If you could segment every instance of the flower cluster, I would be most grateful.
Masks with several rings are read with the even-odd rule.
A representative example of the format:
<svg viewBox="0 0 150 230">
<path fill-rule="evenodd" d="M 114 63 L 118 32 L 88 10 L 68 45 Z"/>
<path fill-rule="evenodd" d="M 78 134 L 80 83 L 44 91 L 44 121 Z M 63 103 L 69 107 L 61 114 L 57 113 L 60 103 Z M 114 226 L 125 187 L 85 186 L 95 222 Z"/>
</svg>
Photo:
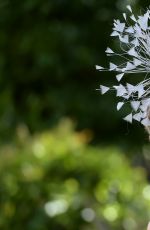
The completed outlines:
<svg viewBox="0 0 150 230">
<path fill-rule="evenodd" d="M 145 77 L 142 81 L 135 85 L 127 83 L 124 85 L 120 83 L 117 85 L 112 87 L 113 90 L 116 90 L 116 96 L 121 98 L 117 105 L 117 110 L 120 110 L 125 103 L 131 103 L 132 112 L 123 119 L 131 123 L 133 119 L 139 122 L 145 126 L 150 126 L 150 121 L 147 115 L 150 105 L 150 80 L 148 77 L 150 70 L 150 28 L 149 24 L 150 16 L 150 10 L 147 10 L 145 14 L 137 17 L 133 14 L 131 7 L 128 4 L 127 9 L 129 10 L 129 14 L 123 13 L 124 22 L 120 22 L 120 20 L 114 20 L 114 24 L 113 31 L 111 35 L 113 37 L 117 37 L 119 40 L 121 49 L 120 53 L 115 53 L 112 49 L 108 48 L 105 51 L 108 56 L 118 55 L 123 60 L 121 64 L 118 65 L 111 62 L 108 69 L 102 67 L 96 64 L 96 69 L 100 71 L 114 71 L 117 73 L 116 78 L 119 83 L 124 76 L 124 75 L 130 73 L 145 73 Z M 100 85 L 101 94 L 105 93 L 112 88 Z"/>
</svg>

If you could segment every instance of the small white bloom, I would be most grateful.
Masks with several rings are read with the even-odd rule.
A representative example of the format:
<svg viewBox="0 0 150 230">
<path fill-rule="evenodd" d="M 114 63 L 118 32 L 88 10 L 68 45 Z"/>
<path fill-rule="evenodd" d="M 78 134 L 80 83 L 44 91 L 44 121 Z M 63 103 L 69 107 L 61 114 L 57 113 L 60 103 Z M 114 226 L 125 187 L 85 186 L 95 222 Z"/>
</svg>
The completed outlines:
<svg viewBox="0 0 150 230">
<path fill-rule="evenodd" d="M 96 69 L 100 71 L 113 71 L 117 72 L 116 78 L 119 83 L 125 75 L 131 73 L 145 73 L 144 80 L 143 80 L 135 85 L 129 83 L 112 86 L 116 91 L 116 96 L 122 98 L 122 101 L 118 102 L 117 106 L 117 110 L 120 110 L 125 103 L 130 102 L 132 112 L 123 119 L 131 123 L 132 123 L 132 119 L 136 120 L 145 126 L 150 126 L 150 121 L 147 115 L 147 110 L 150 106 L 150 78 L 147 77 L 150 72 L 150 10 L 148 9 L 145 14 L 139 16 L 135 16 L 132 11 L 131 6 L 128 5 L 127 8 L 129 11 L 129 15 L 123 12 L 123 23 L 119 20 L 114 20 L 113 26 L 113 31 L 111 34 L 111 36 L 119 40 L 121 52 L 117 53 L 108 47 L 105 52 L 106 52 L 108 56 L 119 56 L 123 59 L 122 64 L 118 64 L 110 62 L 109 67 L 107 69 L 97 65 Z M 104 86 L 100 86 L 101 92 L 103 94 L 107 92 L 111 88 Z"/>
<path fill-rule="evenodd" d="M 116 92 L 117 90 L 117 95 L 115 95 L 120 97 L 126 94 L 127 92 L 126 88 L 122 85 L 121 84 L 117 87 Z"/>
<path fill-rule="evenodd" d="M 140 112 L 135 114 L 134 113 L 133 119 L 139 122 L 140 122 L 142 117 L 142 113 Z"/>
<path fill-rule="evenodd" d="M 130 17 L 133 21 L 137 22 L 137 21 L 134 15 L 131 15 Z"/>
<path fill-rule="evenodd" d="M 100 84 L 101 94 L 105 94 L 109 89 L 108 87 L 101 85 Z"/>
<path fill-rule="evenodd" d="M 100 70 L 104 69 L 102 66 L 96 65 L 96 70 Z"/>
<path fill-rule="evenodd" d="M 144 126 L 150 126 L 150 120 L 148 118 L 144 118 L 141 122 Z"/>
<path fill-rule="evenodd" d="M 109 54 L 114 54 L 114 52 L 112 51 L 113 50 L 108 47 L 105 52 Z"/>
<path fill-rule="evenodd" d="M 117 67 L 118 66 L 113 63 L 110 63 L 110 67 L 109 70 L 111 71 L 116 69 Z"/>
<path fill-rule="evenodd" d="M 116 75 L 116 78 L 119 82 L 121 80 L 124 74 L 125 73 L 121 73 L 121 74 Z"/>
<path fill-rule="evenodd" d="M 117 110 L 120 110 L 124 104 L 124 102 L 119 102 L 117 105 Z"/>
<path fill-rule="evenodd" d="M 138 101 L 131 101 L 131 105 L 135 112 L 137 111 L 140 105 L 140 102 Z"/>
<path fill-rule="evenodd" d="M 147 228 L 147 230 L 150 230 L 150 223 L 149 221 Z"/>
<path fill-rule="evenodd" d="M 123 13 L 123 16 L 126 21 L 127 18 L 126 13 Z"/>
<path fill-rule="evenodd" d="M 123 119 L 125 120 L 131 123 L 132 123 L 132 117 L 133 119 L 132 113 L 128 115 Z"/>
<path fill-rule="evenodd" d="M 132 13 L 132 10 L 130 5 L 127 5 L 127 9 Z"/>
<path fill-rule="evenodd" d="M 131 96 L 132 94 L 132 93 L 136 92 L 136 87 L 131 84 L 127 83 L 127 85 L 128 95 Z"/>
</svg>

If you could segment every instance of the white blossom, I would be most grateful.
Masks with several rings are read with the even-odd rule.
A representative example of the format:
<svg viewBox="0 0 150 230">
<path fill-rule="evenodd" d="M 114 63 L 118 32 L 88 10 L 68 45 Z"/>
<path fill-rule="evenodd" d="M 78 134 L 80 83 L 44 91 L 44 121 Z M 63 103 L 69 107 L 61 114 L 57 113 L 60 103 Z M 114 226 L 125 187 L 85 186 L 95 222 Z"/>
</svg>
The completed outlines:
<svg viewBox="0 0 150 230">
<path fill-rule="evenodd" d="M 117 110 L 120 110 L 124 104 L 124 102 L 118 102 L 117 106 Z"/>
<path fill-rule="evenodd" d="M 109 63 L 109 68 L 105 68 L 96 64 L 96 69 L 100 71 L 113 71 L 117 73 L 116 76 L 117 81 L 119 82 L 123 79 L 126 74 L 133 73 L 145 73 L 143 79 L 135 85 L 128 83 L 121 84 L 110 87 L 101 85 L 100 88 L 102 94 L 106 93 L 107 91 L 112 89 L 116 90 L 116 96 L 121 98 L 123 100 L 118 102 L 117 106 L 117 110 L 120 110 L 124 104 L 129 102 L 131 109 L 131 113 L 123 118 L 131 124 L 133 119 L 139 122 L 145 126 L 150 126 L 150 121 L 147 115 L 147 111 L 150 106 L 150 79 L 148 76 L 150 72 L 150 10 L 148 9 L 143 15 L 137 16 L 133 14 L 131 6 L 127 5 L 128 13 L 129 14 L 123 13 L 123 23 L 119 20 L 114 20 L 113 27 L 113 31 L 111 34 L 111 36 L 119 40 L 120 44 L 120 53 L 116 53 L 115 51 L 108 47 L 105 52 L 106 52 L 107 56 L 118 56 L 122 59 L 122 63 L 118 65 L 112 62 Z"/>
<path fill-rule="evenodd" d="M 150 230 L 150 223 L 149 221 L 147 228 L 147 230 Z"/>
</svg>

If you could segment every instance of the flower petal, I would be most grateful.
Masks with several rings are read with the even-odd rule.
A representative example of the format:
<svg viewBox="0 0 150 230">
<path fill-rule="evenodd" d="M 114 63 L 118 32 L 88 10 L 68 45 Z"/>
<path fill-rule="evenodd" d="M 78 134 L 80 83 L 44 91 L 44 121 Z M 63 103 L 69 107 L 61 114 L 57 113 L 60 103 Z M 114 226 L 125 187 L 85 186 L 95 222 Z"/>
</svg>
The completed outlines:
<svg viewBox="0 0 150 230">
<path fill-rule="evenodd" d="M 134 33 L 134 30 L 132 26 L 129 26 L 125 31 L 129 33 Z"/>
<path fill-rule="evenodd" d="M 127 83 L 127 88 L 129 96 L 130 95 L 134 92 L 135 92 L 136 88 L 136 87 L 131 84 Z"/>
<path fill-rule="evenodd" d="M 145 15 L 144 13 L 144 16 L 139 16 L 138 22 L 140 26 L 142 29 L 143 30 L 145 30 L 146 31 L 148 27 L 148 21 L 149 15 L 148 11 Z"/>
<path fill-rule="evenodd" d="M 142 116 L 141 112 L 137 113 L 133 116 L 133 119 L 140 122 L 142 118 Z"/>
<path fill-rule="evenodd" d="M 138 66 L 142 64 L 143 63 L 139 60 L 135 58 L 134 59 L 133 61 L 135 66 Z"/>
<path fill-rule="evenodd" d="M 114 54 L 114 52 L 112 51 L 113 50 L 108 47 L 105 52 L 110 54 Z"/>
<path fill-rule="evenodd" d="M 116 74 L 116 78 L 119 82 L 121 80 L 124 75 L 124 73 L 122 73 L 117 75 Z"/>
<path fill-rule="evenodd" d="M 136 87 L 138 92 L 138 98 L 142 98 L 141 97 L 145 92 L 144 88 L 142 84 L 141 84 Z"/>
<path fill-rule="evenodd" d="M 105 94 L 110 88 L 102 85 L 100 85 L 101 93 L 101 94 Z"/>
<path fill-rule="evenodd" d="M 135 69 L 135 65 L 129 62 L 128 61 L 126 66 L 127 67 L 125 67 L 127 71 L 129 71 Z"/>
<path fill-rule="evenodd" d="M 132 14 L 132 10 L 130 5 L 127 5 L 126 7 Z"/>
<path fill-rule="evenodd" d="M 138 101 L 131 101 L 131 105 L 135 112 L 136 111 L 137 111 L 140 105 L 140 102 Z"/>
<path fill-rule="evenodd" d="M 118 102 L 117 106 L 117 110 L 120 110 L 124 104 L 124 102 Z"/>
<path fill-rule="evenodd" d="M 136 53 L 134 46 L 133 48 L 131 48 L 128 52 L 129 55 L 132 56 L 138 57 L 137 51 Z"/>
<path fill-rule="evenodd" d="M 122 33 L 124 31 L 125 27 L 125 23 L 120 23 L 120 21 L 118 21 L 115 25 L 114 30 L 115 30 Z"/>
<path fill-rule="evenodd" d="M 116 69 L 117 67 L 118 66 L 113 63 L 110 63 L 109 71 L 110 70 L 111 71 Z"/>
<path fill-rule="evenodd" d="M 121 84 L 117 87 L 116 92 L 117 90 L 117 95 L 115 96 L 122 96 L 127 93 L 127 92 L 126 88 L 122 85 Z"/>
<path fill-rule="evenodd" d="M 127 18 L 126 13 L 123 13 L 123 16 L 126 21 Z"/>
<path fill-rule="evenodd" d="M 142 124 L 145 126 L 150 126 L 150 120 L 147 118 L 146 118 L 142 120 L 141 123 Z"/>
<path fill-rule="evenodd" d="M 137 21 L 134 15 L 131 15 L 130 17 L 133 21 L 137 22 Z"/>
<path fill-rule="evenodd" d="M 119 32 L 115 31 L 113 31 L 110 36 L 119 36 L 120 35 Z"/>
<path fill-rule="evenodd" d="M 147 230 L 150 230 L 150 223 L 149 221 L 147 228 Z"/>
<path fill-rule="evenodd" d="M 121 37 L 123 36 L 119 36 L 119 40 L 124 43 L 127 43 L 125 44 L 129 43 L 129 39 L 128 35 L 124 35 L 126 36 Z"/>
<path fill-rule="evenodd" d="M 132 113 L 123 118 L 124 120 L 130 123 L 132 123 L 132 117 L 133 119 Z"/>
<path fill-rule="evenodd" d="M 96 67 L 96 70 L 103 70 L 105 68 L 103 67 L 98 65 L 94 66 Z"/>
</svg>

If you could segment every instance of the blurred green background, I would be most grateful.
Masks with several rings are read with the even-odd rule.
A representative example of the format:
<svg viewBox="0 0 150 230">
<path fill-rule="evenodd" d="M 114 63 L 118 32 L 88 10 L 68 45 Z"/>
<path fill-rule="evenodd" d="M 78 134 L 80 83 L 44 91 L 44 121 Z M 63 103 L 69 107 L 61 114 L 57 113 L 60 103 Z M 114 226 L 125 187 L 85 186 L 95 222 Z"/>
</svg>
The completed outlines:
<svg viewBox="0 0 150 230">
<path fill-rule="evenodd" d="M 118 44 L 111 39 L 110 35 L 114 18 L 122 18 L 122 14 L 126 9 L 126 5 L 131 3 L 136 13 L 143 12 L 148 6 L 146 0 L 137 1 L 115 0 L 10 0 L 0 0 L 0 134 L 0 229 L 7 230 L 121 230 L 139 230 L 144 229 L 150 217 L 150 151 L 148 145 L 148 137 L 143 128 L 137 123 L 130 125 L 123 121 L 122 117 L 127 113 L 128 108 L 116 113 L 116 98 L 114 94 L 109 94 L 102 96 L 95 90 L 101 84 L 112 85 L 116 76 L 112 73 L 103 73 L 95 71 L 95 64 L 105 66 L 109 63 L 105 53 L 106 47 L 118 48 Z"/>
</svg>

